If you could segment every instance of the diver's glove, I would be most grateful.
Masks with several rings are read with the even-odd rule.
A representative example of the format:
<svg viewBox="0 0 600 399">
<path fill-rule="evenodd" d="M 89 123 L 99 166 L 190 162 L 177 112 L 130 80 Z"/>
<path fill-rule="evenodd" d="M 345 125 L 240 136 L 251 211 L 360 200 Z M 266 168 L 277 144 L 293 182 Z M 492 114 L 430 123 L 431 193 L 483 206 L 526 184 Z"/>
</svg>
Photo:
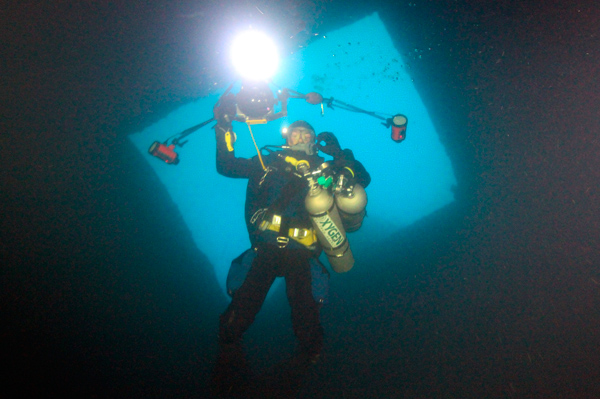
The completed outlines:
<svg viewBox="0 0 600 399">
<path fill-rule="evenodd" d="M 333 165 L 336 170 L 340 171 L 344 169 L 349 169 L 352 174 L 355 160 L 353 153 L 350 149 L 346 149 L 342 150 L 338 141 L 334 134 L 330 132 L 322 132 L 317 137 L 317 148 L 324 153 L 333 157 Z"/>
<path fill-rule="evenodd" d="M 214 119 L 218 121 L 215 130 L 218 148 L 226 148 L 228 152 L 233 152 L 233 145 L 237 138 L 232 127 L 232 122 L 236 114 L 235 96 L 231 93 L 227 93 L 220 98 L 214 106 L 213 109 Z"/>
<path fill-rule="evenodd" d="M 234 144 L 237 139 L 236 135 L 231 128 L 231 125 L 228 127 L 218 123 L 215 127 L 215 132 L 217 144 L 217 149 L 226 149 L 228 153 L 234 151 Z"/>
<path fill-rule="evenodd" d="M 319 133 L 316 139 L 317 144 L 316 144 L 319 151 L 331 156 L 335 159 L 342 155 L 342 150 L 338 141 L 334 134 L 330 132 L 323 132 Z"/>
<path fill-rule="evenodd" d="M 220 98 L 217 102 L 213 108 L 214 119 L 217 120 L 218 124 L 226 129 L 231 129 L 231 123 L 237 112 L 235 102 L 235 97 L 232 93 L 228 93 Z"/>
</svg>

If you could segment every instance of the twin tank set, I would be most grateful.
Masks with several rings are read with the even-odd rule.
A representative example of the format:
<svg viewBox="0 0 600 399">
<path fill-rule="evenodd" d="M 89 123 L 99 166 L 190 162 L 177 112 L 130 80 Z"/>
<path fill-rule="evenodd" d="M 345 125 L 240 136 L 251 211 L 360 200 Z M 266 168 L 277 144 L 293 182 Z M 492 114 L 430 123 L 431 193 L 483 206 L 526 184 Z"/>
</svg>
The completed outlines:
<svg viewBox="0 0 600 399">
<path fill-rule="evenodd" d="M 345 233 L 357 230 L 361 227 L 367 202 L 366 192 L 360 184 L 351 184 L 351 179 L 347 178 L 345 173 L 341 173 L 336 176 L 337 180 L 334 188 L 330 188 L 332 177 L 326 177 L 329 165 L 325 162 L 315 171 L 311 170 L 307 161 L 300 161 L 294 166 L 305 177 L 309 185 L 309 190 L 305 198 L 305 206 L 310 216 L 311 222 L 319 242 L 327 256 L 333 270 L 338 273 L 348 272 L 354 266 L 354 258 Z"/>
</svg>

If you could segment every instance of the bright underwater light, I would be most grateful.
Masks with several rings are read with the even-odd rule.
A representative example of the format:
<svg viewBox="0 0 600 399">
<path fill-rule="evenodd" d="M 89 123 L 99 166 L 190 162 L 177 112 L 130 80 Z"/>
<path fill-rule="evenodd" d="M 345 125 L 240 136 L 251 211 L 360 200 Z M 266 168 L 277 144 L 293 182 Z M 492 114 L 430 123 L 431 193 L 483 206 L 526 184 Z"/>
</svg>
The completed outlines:
<svg viewBox="0 0 600 399">
<path fill-rule="evenodd" d="M 237 71 L 244 79 L 255 80 L 265 80 L 270 78 L 277 70 L 279 63 L 279 58 L 277 53 L 277 49 L 273 41 L 264 33 L 256 31 L 248 31 L 240 34 L 234 39 L 231 51 L 232 62 Z"/>
</svg>

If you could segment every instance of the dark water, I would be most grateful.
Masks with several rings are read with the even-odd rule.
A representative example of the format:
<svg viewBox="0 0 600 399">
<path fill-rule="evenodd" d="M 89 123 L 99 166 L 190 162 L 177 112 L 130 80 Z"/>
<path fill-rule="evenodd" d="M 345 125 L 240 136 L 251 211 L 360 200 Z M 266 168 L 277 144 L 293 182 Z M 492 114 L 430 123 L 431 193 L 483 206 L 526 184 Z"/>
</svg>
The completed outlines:
<svg viewBox="0 0 600 399">
<path fill-rule="evenodd" d="M 154 122 L 170 110 L 205 93 L 212 83 L 224 80 L 221 47 L 232 28 L 249 19 L 298 38 L 289 47 L 304 43 L 308 34 L 337 28 L 377 10 L 396 42 L 419 50 L 420 57 L 403 53 L 454 165 L 458 183 L 455 203 L 376 244 L 368 268 L 358 268 L 332 282 L 332 299 L 321 315 L 327 336 L 323 362 L 308 370 L 295 369 L 285 362 L 295 345 L 283 292 L 266 306 L 246 338 L 248 356 L 257 375 L 258 390 L 276 397 L 373 398 L 598 398 L 600 262 L 598 205 L 600 104 L 597 70 L 600 60 L 597 24 L 600 10 L 596 2 L 497 2 L 487 5 L 462 0 L 352 6 L 342 2 L 300 3 L 282 8 L 270 3 L 226 2 L 223 6 L 151 2 L 141 6 L 56 2 L 46 5 L 24 2 L 5 8 L 9 23 L 2 24 L 2 166 L 2 335 L 4 370 L 3 394 L 7 397 L 74 395 L 84 397 L 208 397 L 208 379 L 216 353 L 216 321 L 227 302 L 205 257 L 196 248 L 174 204 L 125 134 Z"/>
</svg>

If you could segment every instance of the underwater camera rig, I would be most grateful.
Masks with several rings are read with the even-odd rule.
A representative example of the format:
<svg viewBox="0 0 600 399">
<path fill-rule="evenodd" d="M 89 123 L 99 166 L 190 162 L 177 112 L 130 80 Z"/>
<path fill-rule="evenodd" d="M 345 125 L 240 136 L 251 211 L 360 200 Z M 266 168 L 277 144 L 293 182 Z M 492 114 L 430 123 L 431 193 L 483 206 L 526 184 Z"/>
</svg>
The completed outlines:
<svg viewBox="0 0 600 399">
<path fill-rule="evenodd" d="M 399 143 L 405 140 L 408 119 L 404 114 L 398 114 L 387 118 L 378 113 L 365 110 L 333 98 L 324 98 L 321 94 L 314 92 L 303 94 L 288 88 L 278 89 L 276 97 L 267 82 L 251 82 L 247 84 L 243 84 L 237 94 L 230 92 L 235 84 L 231 84 L 221 96 L 213 108 L 213 117 L 172 136 L 162 142 L 154 141 L 149 149 L 149 153 L 167 163 L 175 165 L 179 163 L 179 156 L 175 151 L 175 147 L 181 147 L 188 142 L 183 140 L 188 136 L 221 117 L 225 117 L 230 122 L 235 121 L 245 123 L 249 126 L 255 124 L 264 124 L 282 117 L 287 116 L 288 99 L 303 99 L 311 105 L 321 105 L 321 114 L 324 114 L 324 105 L 331 109 L 339 108 L 354 112 L 366 114 L 381 120 L 386 129 L 391 127 L 391 137 L 394 142 Z M 280 109 L 277 113 L 275 108 L 277 104 L 281 104 Z"/>
</svg>

